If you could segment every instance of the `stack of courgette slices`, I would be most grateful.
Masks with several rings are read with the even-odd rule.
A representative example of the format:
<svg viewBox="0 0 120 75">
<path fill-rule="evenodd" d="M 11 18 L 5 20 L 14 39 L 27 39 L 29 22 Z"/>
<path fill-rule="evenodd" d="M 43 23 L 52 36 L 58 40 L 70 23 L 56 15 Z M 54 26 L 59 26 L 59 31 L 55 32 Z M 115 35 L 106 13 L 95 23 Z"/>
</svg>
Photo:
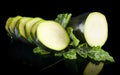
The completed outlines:
<svg viewBox="0 0 120 75">
<path fill-rule="evenodd" d="M 7 20 L 5 28 L 10 36 L 14 38 L 14 37 L 18 39 L 19 39 L 35 44 L 40 46 L 46 48 L 58 51 L 60 50 L 64 50 L 68 45 L 70 41 L 70 39 L 66 31 L 59 23 L 52 20 L 45 20 L 39 17 L 27 17 L 18 16 L 14 17 L 7 18 L 9 19 Z"/>
</svg>

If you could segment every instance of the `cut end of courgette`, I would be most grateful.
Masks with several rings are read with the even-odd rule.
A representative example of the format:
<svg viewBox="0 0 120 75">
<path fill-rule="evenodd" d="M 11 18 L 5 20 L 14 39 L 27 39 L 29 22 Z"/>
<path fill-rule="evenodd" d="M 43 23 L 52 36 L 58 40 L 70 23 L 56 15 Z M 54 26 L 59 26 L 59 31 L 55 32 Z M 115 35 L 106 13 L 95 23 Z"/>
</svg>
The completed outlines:
<svg viewBox="0 0 120 75">
<path fill-rule="evenodd" d="M 98 46 L 102 47 L 105 43 L 107 39 L 108 35 L 108 25 L 106 19 L 106 17 L 102 14 L 98 12 L 92 12 L 94 13 L 90 13 L 87 18 L 85 22 L 84 33 L 85 38 L 87 42 L 90 46 Z"/>
<path fill-rule="evenodd" d="M 37 36 L 39 41 L 45 46 L 53 50 L 59 51 L 65 49 L 68 45 L 70 41 L 70 39 L 67 33 L 63 27 L 58 23 L 53 21 L 47 21 L 40 23 L 37 29 Z"/>
</svg>

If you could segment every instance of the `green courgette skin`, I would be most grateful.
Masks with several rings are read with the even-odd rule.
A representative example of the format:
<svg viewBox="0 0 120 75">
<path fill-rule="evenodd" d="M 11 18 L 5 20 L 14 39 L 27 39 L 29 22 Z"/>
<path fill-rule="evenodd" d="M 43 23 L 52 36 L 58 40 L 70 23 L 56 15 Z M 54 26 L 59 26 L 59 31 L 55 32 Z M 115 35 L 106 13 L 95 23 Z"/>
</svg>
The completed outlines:
<svg viewBox="0 0 120 75">
<path fill-rule="evenodd" d="M 79 39 L 81 43 L 87 42 L 86 41 L 84 35 L 84 31 L 83 33 L 84 28 L 84 24 L 87 17 L 90 13 L 91 12 L 87 12 L 82 14 L 81 14 L 77 16 L 71 18 L 70 21 L 68 25 L 69 26 L 73 28 L 73 32 L 77 37 L 77 39 Z M 80 27 L 81 27 L 81 28 L 80 29 Z"/>
</svg>

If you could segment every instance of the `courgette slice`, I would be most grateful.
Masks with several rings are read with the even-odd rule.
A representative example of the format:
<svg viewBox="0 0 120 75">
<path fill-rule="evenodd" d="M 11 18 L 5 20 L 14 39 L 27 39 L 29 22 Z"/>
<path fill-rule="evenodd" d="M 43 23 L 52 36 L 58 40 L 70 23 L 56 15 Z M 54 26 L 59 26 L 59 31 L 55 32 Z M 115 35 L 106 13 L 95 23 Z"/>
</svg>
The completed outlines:
<svg viewBox="0 0 120 75">
<path fill-rule="evenodd" d="M 70 41 L 70 39 L 65 29 L 58 23 L 54 21 L 45 21 L 41 23 L 40 23 L 37 28 L 37 35 L 38 41 L 46 47 L 52 50 L 60 51 L 65 49 L 68 45 Z"/>
<path fill-rule="evenodd" d="M 17 24 L 15 28 L 15 33 L 18 39 L 19 38 L 23 38 L 27 40 L 27 37 L 25 33 L 25 25 L 28 21 L 32 19 L 31 17 L 22 17 Z"/>
<path fill-rule="evenodd" d="M 36 18 L 38 17 L 34 18 L 30 20 L 26 23 L 25 28 L 26 32 L 27 40 L 32 43 L 33 41 L 33 40 L 30 34 L 32 27 L 37 21 L 41 20 L 41 18 Z"/>
<path fill-rule="evenodd" d="M 14 36 L 15 34 L 15 29 L 16 25 L 20 18 L 23 18 L 21 16 L 17 16 L 13 18 L 9 26 L 10 31 Z"/>
<path fill-rule="evenodd" d="M 101 71 L 103 68 L 104 64 L 105 63 L 101 62 L 97 64 L 95 64 L 91 62 L 89 62 L 86 66 L 84 70 L 83 75 L 98 75 Z"/>
<path fill-rule="evenodd" d="M 10 31 L 9 26 L 11 22 L 14 18 L 13 17 L 9 17 L 6 22 L 5 28 L 8 33 L 8 35 L 10 35 L 11 37 L 11 35 Z"/>
<path fill-rule="evenodd" d="M 37 44 L 38 41 L 36 41 L 37 39 L 37 35 L 36 34 L 38 25 L 42 22 L 45 21 L 44 19 L 40 18 L 40 20 L 35 23 L 34 22 L 34 26 L 33 24 L 31 29 L 30 34 L 34 43 Z"/>
<path fill-rule="evenodd" d="M 107 17 L 103 16 L 105 15 L 99 12 L 88 12 L 90 13 L 85 13 L 80 15 L 76 17 L 73 17 L 70 21 L 69 26 L 73 27 L 75 35 L 77 36 L 80 41 L 84 42 L 86 41 L 91 47 L 95 46 L 99 46 L 102 47 L 105 43 L 108 37 L 108 26 L 106 18 Z"/>
</svg>

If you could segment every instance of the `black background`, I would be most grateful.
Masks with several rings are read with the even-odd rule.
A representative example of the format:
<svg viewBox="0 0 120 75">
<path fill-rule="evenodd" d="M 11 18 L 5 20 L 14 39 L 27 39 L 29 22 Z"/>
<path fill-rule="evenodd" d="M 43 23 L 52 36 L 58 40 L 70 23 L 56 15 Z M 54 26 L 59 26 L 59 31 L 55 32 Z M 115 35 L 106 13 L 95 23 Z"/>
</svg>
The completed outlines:
<svg viewBox="0 0 120 75">
<path fill-rule="evenodd" d="M 119 58 L 119 19 L 119 3 L 115 2 L 116 1 L 104 0 L 87 0 L 89 1 L 81 0 L 77 1 L 75 0 L 69 1 L 71 0 L 52 0 L 46 1 L 48 0 L 37 1 L 33 1 L 33 0 L 31 1 L 5 1 L 1 2 L 0 7 L 0 43 L 1 43 L 0 47 L 1 52 L 0 53 L 1 57 L 0 62 L 1 62 L 0 66 L 2 66 L 2 72 L 5 74 L 9 73 L 10 74 L 34 74 L 39 73 L 37 74 L 42 74 L 39 70 L 39 67 L 29 65 L 26 63 L 24 64 L 16 58 L 13 58 L 11 52 L 12 51 L 10 45 L 11 42 L 9 36 L 8 38 L 7 33 L 5 30 L 5 23 L 8 17 L 12 17 L 18 15 L 32 17 L 41 17 L 45 19 L 55 19 L 57 15 L 57 14 L 64 13 L 72 13 L 72 16 L 76 16 L 83 13 L 87 12 L 98 11 L 106 15 L 106 16 L 108 23 L 108 39 L 104 46 L 103 45 L 103 49 L 107 50 L 110 54 L 110 55 L 114 57 L 115 61 L 116 62 L 108 65 L 105 65 L 103 69 L 100 74 L 101 75 L 113 75 L 117 74 L 118 75 L 120 74 L 118 70 L 120 65 Z M 64 62 L 61 62 L 51 68 L 47 69 L 43 74 L 48 73 L 52 72 L 52 74 L 64 74 L 64 72 L 66 72 L 64 68 Z M 11 46 L 13 47 L 20 46 L 15 44 Z"/>
</svg>

